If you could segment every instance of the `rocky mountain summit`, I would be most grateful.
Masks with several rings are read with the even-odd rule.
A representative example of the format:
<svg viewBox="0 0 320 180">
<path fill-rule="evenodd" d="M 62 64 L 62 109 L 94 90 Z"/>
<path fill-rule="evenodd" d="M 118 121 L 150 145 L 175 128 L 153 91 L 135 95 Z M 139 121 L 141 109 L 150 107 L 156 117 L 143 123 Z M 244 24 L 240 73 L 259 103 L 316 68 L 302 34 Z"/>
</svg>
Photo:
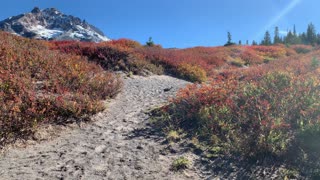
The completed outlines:
<svg viewBox="0 0 320 180">
<path fill-rule="evenodd" d="M 54 8 L 49 8 L 41 10 L 36 6 L 31 12 L 10 17 L 0 22 L 0 30 L 6 31 L 14 34 L 29 38 L 37 39 L 52 40 L 73 40 L 95 42 L 107 41 L 111 39 L 106 37 L 102 31 L 92 25 L 88 24 L 85 20 L 81 20 L 80 18 L 70 15 L 66 15 Z"/>
</svg>

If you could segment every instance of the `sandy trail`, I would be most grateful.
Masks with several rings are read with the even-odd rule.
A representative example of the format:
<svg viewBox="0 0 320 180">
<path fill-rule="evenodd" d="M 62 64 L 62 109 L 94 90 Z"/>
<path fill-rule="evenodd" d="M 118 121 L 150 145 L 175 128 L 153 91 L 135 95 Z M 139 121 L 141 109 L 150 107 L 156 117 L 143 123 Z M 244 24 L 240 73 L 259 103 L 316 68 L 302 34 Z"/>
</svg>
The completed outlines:
<svg viewBox="0 0 320 180">
<path fill-rule="evenodd" d="M 0 179 L 66 179 L 179 179 L 200 179 L 195 169 L 191 168 L 183 172 L 174 172 L 170 171 L 170 166 L 173 160 L 182 154 L 161 153 L 166 145 L 162 143 L 164 139 L 158 136 L 156 137 L 153 133 L 141 135 L 138 134 L 146 129 L 149 118 L 145 112 L 152 108 L 157 107 L 165 103 L 170 96 L 174 96 L 178 89 L 185 86 L 188 82 L 167 76 L 160 76 L 140 77 L 136 76 L 124 80 L 125 85 L 122 92 L 113 100 L 109 103 L 106 111 L 95 116 L 93 122 L 84 125 L 80 127 L 66 128 L 59 133 L 58 137 L 40 142 L 34 143 L 24 148 L 11 148 L 5 154 L 1 155 L 0 162 Z M 192 160 L 193 154 L 186 153 L 182 156 L 187 156 Z M 170 91 L 164 92 L 164 88 L 172 88 Z"/>
</svg>

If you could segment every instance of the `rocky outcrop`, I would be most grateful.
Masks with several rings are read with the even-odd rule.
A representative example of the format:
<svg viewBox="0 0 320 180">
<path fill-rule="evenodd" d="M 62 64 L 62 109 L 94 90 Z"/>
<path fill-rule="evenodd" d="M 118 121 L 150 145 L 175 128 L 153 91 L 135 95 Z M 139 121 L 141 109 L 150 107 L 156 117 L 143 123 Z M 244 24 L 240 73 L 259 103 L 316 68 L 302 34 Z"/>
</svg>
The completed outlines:
<svg viewBox="0 0 320 180">
<path fill-rule="evenodd" d="M 29 13 L 21 14 L 16 16 L 10 17 L 0 22 L 0 30 L 7 31 L 14 34 L 29 38 L 49 40 L 71 40 L 86 41 L 95 42 L 108 41 L 109 39 L 104 35 L 102 31 L 92 25 L 89 24 L 85 21 L 71 15 L 66 15 L 54 8 L 49 8 L 42 10 L 36 7 Z"/>
</svg>

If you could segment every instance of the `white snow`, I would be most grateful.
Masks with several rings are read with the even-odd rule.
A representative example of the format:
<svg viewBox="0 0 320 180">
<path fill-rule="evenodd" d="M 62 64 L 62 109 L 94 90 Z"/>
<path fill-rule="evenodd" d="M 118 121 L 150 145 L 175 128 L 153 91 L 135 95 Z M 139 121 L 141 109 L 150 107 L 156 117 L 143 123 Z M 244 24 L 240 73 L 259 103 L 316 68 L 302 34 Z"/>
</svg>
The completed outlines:
<svg viewBox="0 0 320 180">
<path fill-rule="evenodd" d="M 63 14 L 57 10 L 53 9 L 45 9 L 41 10 L 41 14 L 36 16 L 31 13 L 26 14 L 21 18 L 15 21 L 21 23 L 27 31 L 35 33 L 37 35 L 33 38 L 40 39 L 51 39 L 66 40 L 64 39 L 71 40 L 86 40 L 96 42 L 107 41 L 111 40 L 105 36 L 100 34 L 94 29 L 89 26 L 84 27 L 80 25 L 75 25 L 73 19 L 70 19 L 70 17 Z M 52 29 L 54 22 L 55 24 L 57 20 L 62 23 L 70 23 L 71 29 L 60 29 L 56 28 Z M 16 23 L 14 20 L 12 24 Z M 10 17 L 10 19 L 14 17 Z M 65 24 L 68 25 L 70 24 Z"/>
<path fill-rule="evenodd" d="M 110 39 L 97 33 L 90 29 L 86 29 L 79 25 L 76 26 L 77 30 L 78 31 L 70 31 L 66 32 L 60 29 L 49 29 L 43 26 L 38 24 L 27 28 L 28 30 L 33 32 L 37 34 L 38 38 L 46 38 L 44 39 L 58 38 L 58 39 L 63 37 L 68 36 L 72 38 L 79 39 L 84 39 L 88 36 L 93 38 L 91 39 L 95 42 L 106 41 L 110 41 Z"/>
<path fill-rule="evenodd" d="M 64 31 L 57 29 L 48 29 L 40 25 L 36 25 L 36 26 L 29 27 L 28 29 L 33 32 L 37 34 L 41 37 L 49 39 L 52 38 L 56 37 L 62 34 L 63 32 L 64 34 Z"/>
<path fill-rule="evenodd" d="M 83 26 L 78 25 L 76 26 L 80 33 L 83 34 L 88 34 L 89 36 L 96 37 L 96 38 L 101 40 L 104 41 L 110 41 L 110 39 L 97 33 L 93 31 L 91 31 L 82 27 Z M 98 40 L 93 40 L 96 41 Z"/>
<path fill-rule="evenodd" d="M 71 37 L 80 38 L 84 38 L 84 35 L 77 32 L 74 32 L 70 34 Z"/>
</svg>

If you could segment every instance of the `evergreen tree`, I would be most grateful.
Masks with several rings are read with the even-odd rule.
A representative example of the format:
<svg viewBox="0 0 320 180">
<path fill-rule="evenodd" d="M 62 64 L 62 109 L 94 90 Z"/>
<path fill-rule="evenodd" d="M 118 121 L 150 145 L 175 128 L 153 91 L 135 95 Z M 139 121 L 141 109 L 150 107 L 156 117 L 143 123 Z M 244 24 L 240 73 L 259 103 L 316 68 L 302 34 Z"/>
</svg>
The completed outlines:
<svg viewBox="0 0 320 180">
<path fill-rule="evenodd" d="M 149 37 L 148 41 L 146 42 L 146 46 L 151 47 L 155 46 L 154 45 L 154 41 L 153 43 L 152 37 Z"/>
<path fill-rule="evenodd" d="M 308 44 L 307 36 L 305 32 L 303 32 L 303 33 L 299 35 L 299 38 L 303 44 Z"/>
<path fill-rule="evenodd" d="M 227 43 L 223 46 L 229 46 L 234 45 L 236 44 L 232 42 L 232 36 L 230 32 L 227 32 L 227 36 L 228 40 Z"/>
<path fill-rule="evenodd" d="M 269 31 L 266 31 L 264 37 L 264 38 L 261 43 L 261 45 L 267 45 L 265 46 L 272 45 L 271 39 Z"/>
<path fill-rule="evenodd" d="M 232 36 L 230 32 L 227 32 L 227 37 L 228 39 L 227 44 L 231 44 L 232 42 Z"/>
<path fill-rule="evenodd" d="M 279 33 L 279 28 L 277 27 L 275 27 L 274 38 L 274 44 L 277 44 L 282 43 Z"/>
<path fill-rule="evenodd" d="M 311 22 L 308 26 L 307 31 L 308 32 L 303 32 L 299 34 L 297 33 L 295 24 L 293 27 L 293 30 L 288 30 L 288 34 L 282 37 L 280 36 L 279 29 L 278 27 L 275 27 L 273 40 L 273 44 L 270 37 L 270 33 L 267 31 L 266 31 L 263 39 L 260 44 L 261 45 L 269 45 L 282 43 L 289 44 L 306 44 L 315 45 L 319 44 L 320 46 L 320 34 L 317 34 L 315 27 Z M 253 40 L 252 45 L 257 45 L 256 41 L 254 41 Z"/>
<path fill-rule="evenodd" d="M 252 45 L 258 45 L 258 44 L 254 39 L 252 42 Z"/>
<path fill-rule="evenodd" d="M 320 34 L 317 34 L 317 42 L 316 42 L 319 46 L 320 42 Z"/>
<path fill-rule="evenodd" d="M 293 44 L 294 40 L 294 36 L 292 32 L 290 30 L 284 40 L 284 43 L 287 44 Z"/>
<path fill-rule="evenodd" d="M 302 42 L 301 36 L 299 35 L 297 35 L 296 29 L 294 24 L 293 31 L 289 30 L 286 36 L 284 36 L 283 43 L 288 44 L 301 44 Z"/>
<path fill-rule="evenodd" d="M 308 26 L 307 31 L 307 35 L 306 33 L 307 37 L 307 44 L 315 45 L 315 44 L 317 40 L 316 32 L 315 27 L 311 22 Z"/>
</svg>

